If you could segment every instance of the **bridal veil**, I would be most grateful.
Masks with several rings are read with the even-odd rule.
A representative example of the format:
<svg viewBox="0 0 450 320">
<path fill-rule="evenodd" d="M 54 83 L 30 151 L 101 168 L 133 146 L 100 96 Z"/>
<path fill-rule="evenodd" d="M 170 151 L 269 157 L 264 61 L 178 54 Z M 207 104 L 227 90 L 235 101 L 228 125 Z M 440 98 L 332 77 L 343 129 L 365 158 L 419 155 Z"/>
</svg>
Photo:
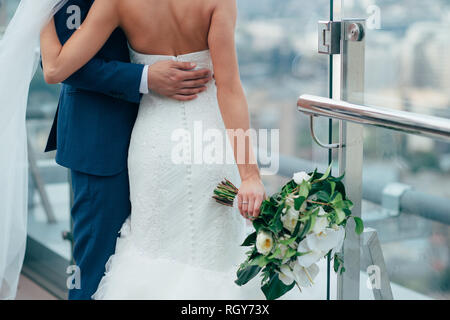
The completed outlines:
<svg viewBox="0 0 450 320">
<path fill-rule="evenodd" d="M 0 41 L 0 299 L 14 299 L 16 294 L 18 281 L 24 257 L 27 232 L 27 182 L 28 172 L 26 126 L 25 120 L 29 86 L 39 62 L 39 39 L 40 31 L 53 15 L 68 0 L 22 0 L 3 37 Z"/>
</svg>

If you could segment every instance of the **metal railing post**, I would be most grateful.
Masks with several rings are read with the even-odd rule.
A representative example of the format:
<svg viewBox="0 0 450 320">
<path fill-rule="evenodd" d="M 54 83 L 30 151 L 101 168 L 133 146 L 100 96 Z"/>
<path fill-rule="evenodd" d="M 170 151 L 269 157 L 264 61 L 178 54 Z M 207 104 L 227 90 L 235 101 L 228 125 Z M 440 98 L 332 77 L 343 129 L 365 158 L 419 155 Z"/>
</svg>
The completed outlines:
<svg viewBox="0 0 450 320">
<path fill-rule="evenodd" d="M 365 58 L 364 20 L 342 20 L 341 37 L 341 99 L 357 103 L 363 103 Z M 361 217 L 362 187 L 363 147 L 363 125 L 340 121 L 339 162 L 339 174 L 345 174 L 345 180 L 347 191 L 347 197 L 353 201 L 354 205 L 351 213 L 357 217 Z M 354 232 L 354 223 L 352 219 L 346 226 L 347 235 L 343 247 L 344 264 L 346 272 L 338 275 L 337 284 L 337 299 L 342 300 L 359 300 L 360 278 L 360 265 L 361 237 Z"/>
<path fill-rule="evenodd" d="M 47 222 L 51 224 L 57 222 L 55 215 L 46 190 L 45 185 L 42 178 L 37 165 L 35 153 L 30 141 L 27 139 L 28 151 L 28 161 L 31 175 L 40 197 L 42 206 L 47 217 Z"/>
</svg>

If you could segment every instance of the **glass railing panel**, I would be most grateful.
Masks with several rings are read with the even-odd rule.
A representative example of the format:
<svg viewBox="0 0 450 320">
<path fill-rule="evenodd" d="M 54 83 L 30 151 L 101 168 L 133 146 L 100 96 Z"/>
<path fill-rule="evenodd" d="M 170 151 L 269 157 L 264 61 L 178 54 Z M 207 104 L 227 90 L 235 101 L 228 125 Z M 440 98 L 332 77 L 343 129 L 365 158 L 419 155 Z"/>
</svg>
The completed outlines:
<svg viewBox="0 0 450 320">
<path fill-rule="evenodd" d="M 449 143 L 375 127 L 365 127 L 363 185 L 364 185 L 362 214 L 367 226 L 375 228 L 380 239 L 395 299 L 448 299 L 449 295 L 450 245 L 448 220 L 446 216 L 448 205 L 439 210 L 441 203 L 450 203 Z M 436 116 L 450 119 L 450 50 L 448 30 L 450 30 L 450 2 L 445 0 L 413 1 L 370 0 L 364 1 L 342 0 L 343 18 L 366 18 L 364 78 L 364 90 L 350 93 L 350 100 L 359 99 L 360 104 L 371 105 Z M 388 209 L 392 202 L 392 196 L 400 188 L 407 188 L 403 201 L 410 200 L 413 205 L 403 202 L 404 208 L 397 217 Z M 368 277 L 364 267 L 361 285 L 361 298 L 373 298 L 371 291 L 367 288 L 366 281 Z M 393 183 L 403 183 L 396 189 L 391 187 Z"/>
<path fill-rule="evenodd" d="M 259 129 L 280 129 L 280 153 L 317 161 L 325 164 L 327 160 L 327 152 L 315 146 L 310 137 L 308 129 L 309 125 L 308 119 L 299 115 L 293 107 L 300 93 L 311 93 L 328 96 L 328 57 L 317 54 L 317 20 L 327 19 L 329 15 L 329 0 L 322 0 L 311 2 L 294 1 L 256 0 L 247 1 L 238 1 L 239 17 L 236 37 L 240 64 L 241 76 L 248 100 L 251 114 L 252 127 Z M 319 120 L 318 125 L 318 135 L 328 140 L 328 122 Z"/>
<path fill-rule="evenodd" d="M 392 1 L 388 0 L 368 0 L 362 1 L 344 0 L 343 11 L 345 17 L 367 18 L 367 26 L 366 31 L 365 88 L 364 97 L 366 105 L 374 105 L 450 118 L 450 34 L 450 2 L 446 0 L 431 0 L 427 1 L 413 0 Z"/>
<path fill-rule="evenodd" d="M 450 201 L 450 169 L 448 165 L 448 156 L 450 152 L 450 144 L 433 140 L 395 132 L 386 129 L 367 127 L 365 131 L 364 178 L 364 197 L 362 214 L 367 226 L 376 229 L 380 240 L 395 299 L 448 299 L 450 295 L 449 277 L 450 271 L 450 229 L 447 218 L 435 218 L 449 212 L 448 205 Z M 386 199 L 396 194 L 387 187 L 393 183 L 403 183 L 407 191 L 401 197 L 401 208 L 406 207 L 396 216 Z M 362 278 L 361 296 L 371 298 L 371 293 L 366 284 L 367 273 Z M 434 199 L 434 204 L 427 208 L 428 199 Z M 408 200 L 414 201 L 414 206 L 409 205 Z"/>
<path fill-rule="evenodd" d="M 44 153 L 47 140 L 51 127 L 59 96 L 59 86 L 49 86 L 45 84 L 41 71 L 38 70 L 31 85 L 27 114 L 27 127 L 30 150 L 34 154 L 29 157 L 31 161 L 35 161 L 37 171 L 44 186 L 44 190 L 50 203 L 51 213 L 43 204 L 44 200 L 31 170 L 29 181 L 29 204 L 28 235 L 38 242 L 70 261 L 71 253 L 70 243 L 62 238 L 63 232 L 70 231 L 70 189 L 67 169 L 61 167 L 55 163 L 55 152 Z M 54 222 L 51 216 L 52 212 L 54 216 Z"/>
</svg>

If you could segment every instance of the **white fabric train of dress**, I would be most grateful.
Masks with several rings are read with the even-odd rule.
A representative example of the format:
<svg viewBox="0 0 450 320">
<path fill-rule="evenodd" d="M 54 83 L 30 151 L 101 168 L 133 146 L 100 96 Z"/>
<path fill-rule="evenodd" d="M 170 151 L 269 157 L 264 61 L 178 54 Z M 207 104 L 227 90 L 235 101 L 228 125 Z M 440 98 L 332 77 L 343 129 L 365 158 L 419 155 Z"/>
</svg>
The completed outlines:
<svg viewBox="0 0 450 320">
<path fill-rule="evenodd" d="M 203 133 L 210 129 L 220 129 L 226 135 L 218 104 L 215 84 L 210 82 L 206 91 L 200 94 L 197 99 L 189 102 L 180 102 L 151 93 L 143 97 L 130 143 L 128 163 L 130 180 L 131 215 L 122 228 L 116 247 L 116 252 L 107 263 L 106 272 L 93 299 L 230 299 L 234 300 L 253 299 L 264 299 L 260 286 L 259 276 L 241 288 L 234 283 L 239 264 L 243 262 L 245 249 L 239 246 L 245 237 L 245 221 L 236 210 L 217 204 L 211 197 L 213 189 L 225 177 L 236 183 L 240 181 L 236 165 L 197 163 L 192 160 L 199 147 L 191 148 L 198 140 L 199 126 L 203 126 Z M 149 65 L 162 60 L 173 60 L 195 62 L 198 68 L 213 68 L 209 50 L 177 56 L 139 54 L 130 48 L 131 61 Z M 177 154 L 175 146 L 181 144 L 184 148 L 184 163 L 176 163 Z M 306 298 L 296 294 L 291 298 Z M 209 143 L 203 143 L 203 151 Z"/>
</svg>

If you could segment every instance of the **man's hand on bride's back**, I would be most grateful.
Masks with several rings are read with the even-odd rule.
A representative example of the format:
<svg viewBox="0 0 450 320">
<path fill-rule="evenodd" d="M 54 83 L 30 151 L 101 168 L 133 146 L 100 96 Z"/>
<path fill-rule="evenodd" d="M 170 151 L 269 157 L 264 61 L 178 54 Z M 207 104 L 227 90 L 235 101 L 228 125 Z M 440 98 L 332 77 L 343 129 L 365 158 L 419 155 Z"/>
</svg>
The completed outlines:
<svg viewBox="0 0 450 320">
<path fill-rule="evenodd" d="M 148 79 L 149 89 L 159 94 L 181 101 L 187 101 L 196 99 L 198 94 L 206 90 L 206 85 L 212 78 L 211 71 L 207 69 L 193 70 L 196 66 L 196 65 L 189 62 L 165 61 L 161 61 L 154 64 L 149 67 Z"/>
</svg>

